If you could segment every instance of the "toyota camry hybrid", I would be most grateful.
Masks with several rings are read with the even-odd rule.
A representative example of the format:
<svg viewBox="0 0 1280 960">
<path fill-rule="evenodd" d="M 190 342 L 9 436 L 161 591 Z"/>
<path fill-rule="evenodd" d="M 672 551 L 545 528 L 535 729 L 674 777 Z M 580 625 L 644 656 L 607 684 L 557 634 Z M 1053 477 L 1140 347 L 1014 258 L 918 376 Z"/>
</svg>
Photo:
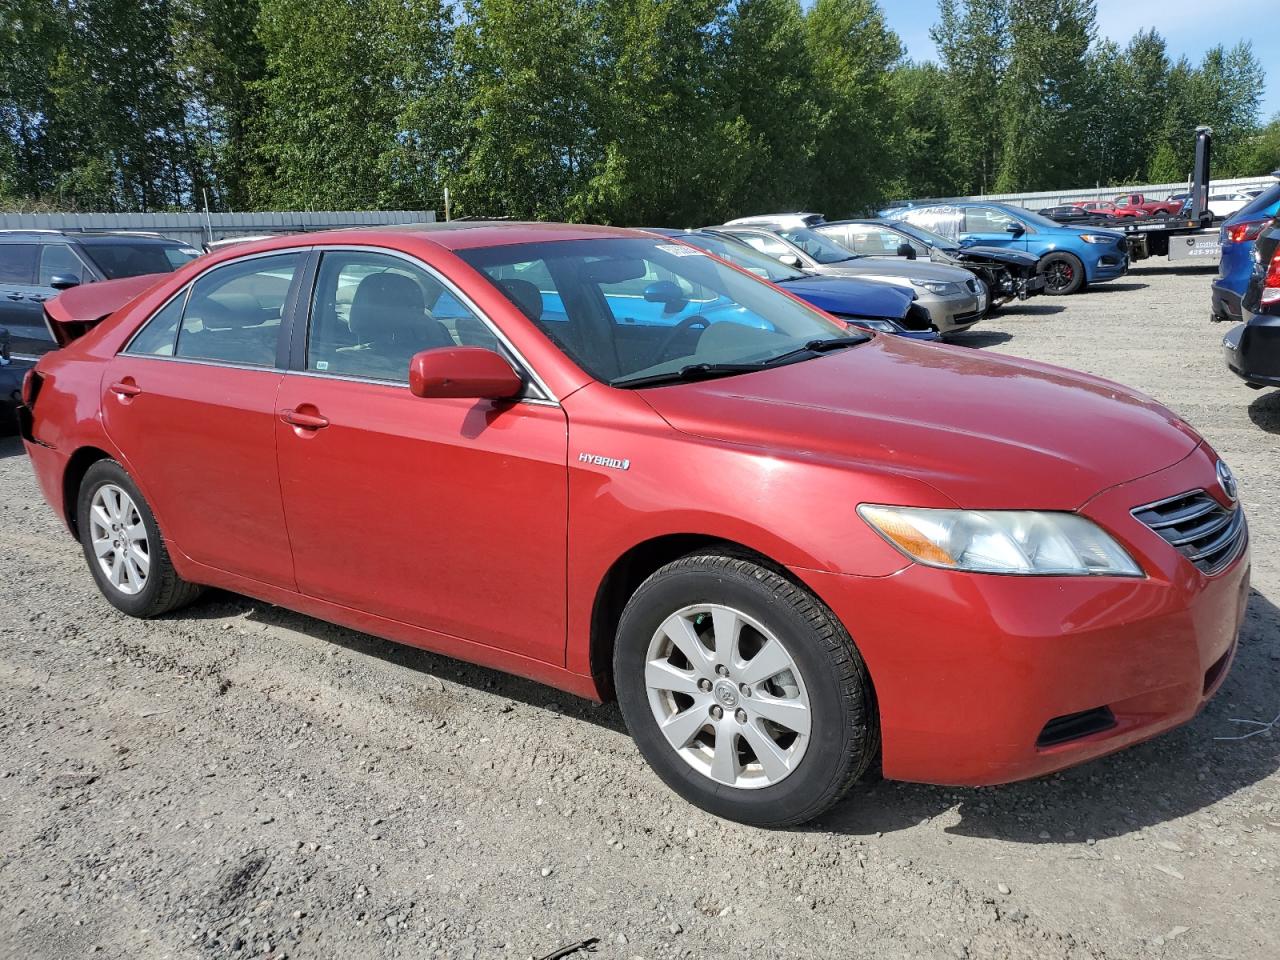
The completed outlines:
<svg viewBox="0 0 1280 960">
<path fill-rule="evenodd" d="M 1196 431 L 1151 399 L 1097 378 L 1041 364 L 864 332 L 699 249 L 652 234 L 603 227 L 476 222 L 280 237 L 217 251 L 168 274 L 75 287 L 46 305 L 57 343 L 26 378 L 19 422 L 44 495 L 80 543 L 90 572 L 108 601 L 134 617 L 165 615 L 213 585 L 401 642 L 523 675 L 597 701 L 615 696 L 638 747 L 659 776 L 686 799 L 726 818 L 767 826 L 795 825 L 827 810 L 875 763 L 889 778 L 959 785 L 992 784 L 1036 776 L 1115 751 L 1190 720 L 1222 683 L 1233 655 L 1249 584 L 1248 532 L 1231 473 Z"/>
</svg>

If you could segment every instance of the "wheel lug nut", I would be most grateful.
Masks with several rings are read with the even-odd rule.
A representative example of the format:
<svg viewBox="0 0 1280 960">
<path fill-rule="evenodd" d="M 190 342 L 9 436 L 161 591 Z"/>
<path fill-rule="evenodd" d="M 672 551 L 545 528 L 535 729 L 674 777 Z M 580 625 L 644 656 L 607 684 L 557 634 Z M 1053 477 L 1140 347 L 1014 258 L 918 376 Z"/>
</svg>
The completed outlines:
<svg viewBox="0 0 1280 960">
<path fill-rule="evenodd" d="M 728 668 L 722 664 L 716 666 L 716 672 L 719 676 L 724 677 L 728 675 Z"/>
<path fill-rule="evenodd" d="M 723 716 L 723 709 L 718 705 L 713 705 L 710 710 L 711 716 L 718 720 Z"/>
<path fill-rule="evenodd" d="M 750 696 L 750 688 L 748 684 L 742 683 L 739 688 L 742 695 L 745 696 Z"/>
<path fill-rule="evenodd" d="M 701 691 L 709 693 L 712 688 L 712 684 L 710 680 L 703 678 L 698 681 L 698 686 Z"/>
<path fill-rule="evenodd" d="M 748 716 L 745 710 L 739 708 L 734 715 L 739 724 L 746 724 L 748 720 Z"/>
</svg>

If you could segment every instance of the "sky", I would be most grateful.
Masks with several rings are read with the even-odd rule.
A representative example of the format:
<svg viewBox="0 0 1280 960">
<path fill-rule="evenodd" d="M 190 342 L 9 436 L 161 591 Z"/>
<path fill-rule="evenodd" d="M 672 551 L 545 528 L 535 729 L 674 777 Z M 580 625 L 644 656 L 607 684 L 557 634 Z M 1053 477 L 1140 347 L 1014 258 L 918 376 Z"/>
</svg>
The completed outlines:
<svg viewBox="0 0 1280 960">
<path fill-rule="evenodd" d="M 1262 106 L 1262 120 L 1280 113 L 1280 59 L 1273 55 L 1276 21 L 1275 0 L 1098 0 L 1098 33 L 1123 45 L 1140 29 L 1154 28 L 1165 38 L 1171 60 L 1183 55 L 1197 63 L 1206 50 L 1219 44 L 1229 47 L 1243 39 L 1252 40 L 1255 54 L 1269 71 Z M 937 20 L 937 0 L 880 0 L 889 24 L 899 36 L 914 60 L 936 59 L 936 50 L 929 36 L 929 29 Z"/>
</svg>

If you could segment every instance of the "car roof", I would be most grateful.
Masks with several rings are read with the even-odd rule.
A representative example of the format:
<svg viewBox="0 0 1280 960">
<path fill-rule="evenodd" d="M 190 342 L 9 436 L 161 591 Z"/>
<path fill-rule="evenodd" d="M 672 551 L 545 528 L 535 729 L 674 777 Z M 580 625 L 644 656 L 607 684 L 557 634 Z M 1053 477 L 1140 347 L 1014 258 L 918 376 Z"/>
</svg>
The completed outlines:
<svg viewBox="0 0 1280 960">
<path fill-rule="evenodd" d="M 55 240 L 67 242 L 90 240 L 97 242 L 113 243 L 148 242 L 186 245 L 183 241 L 150 232 L 110 231 L 68 231 L 32 228 L 26 229 L 0 229 L 0 242 L 30 242 L 42 240 Z"/>
</svg>

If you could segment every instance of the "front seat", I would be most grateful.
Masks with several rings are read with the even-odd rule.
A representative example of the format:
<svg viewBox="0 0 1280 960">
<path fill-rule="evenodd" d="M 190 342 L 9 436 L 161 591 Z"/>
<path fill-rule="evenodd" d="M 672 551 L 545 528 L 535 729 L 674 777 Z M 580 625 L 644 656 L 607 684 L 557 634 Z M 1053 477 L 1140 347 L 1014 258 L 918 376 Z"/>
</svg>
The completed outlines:
<svg viewBox="0 0 1280 960">
<path fill-rule="evenodd" d="M 456 346 L 455 341 L 445 326 L 427 313 L 422 289 L 412 278 L 396 273 L 376 273 L 363 278 L 357 286 L 349 311 L 349 323 L 356 342 L 355 346 L 339 348 L 336 352 L 338 372 L 399 380 L 407 380 L 409 361 L 415 353 L 427 349 Z"/>
</svg>

